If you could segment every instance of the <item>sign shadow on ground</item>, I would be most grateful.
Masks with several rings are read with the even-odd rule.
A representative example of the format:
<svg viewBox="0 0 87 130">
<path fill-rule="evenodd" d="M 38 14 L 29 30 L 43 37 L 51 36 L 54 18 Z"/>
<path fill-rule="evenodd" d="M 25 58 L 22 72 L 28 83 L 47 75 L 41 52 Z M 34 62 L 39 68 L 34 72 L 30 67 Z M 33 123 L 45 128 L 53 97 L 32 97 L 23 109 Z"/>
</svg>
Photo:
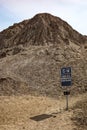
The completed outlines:
<svg viewBox="0 0 87 130">
<path fill-rule="evenodd" d="M 40 121 L 44 120 L 48 118 L 55 117 L 53 115 L 43 114 L 39 115 L 33 117 L 31 117 L 29 118 L 35 121 Z"/>
</svg>

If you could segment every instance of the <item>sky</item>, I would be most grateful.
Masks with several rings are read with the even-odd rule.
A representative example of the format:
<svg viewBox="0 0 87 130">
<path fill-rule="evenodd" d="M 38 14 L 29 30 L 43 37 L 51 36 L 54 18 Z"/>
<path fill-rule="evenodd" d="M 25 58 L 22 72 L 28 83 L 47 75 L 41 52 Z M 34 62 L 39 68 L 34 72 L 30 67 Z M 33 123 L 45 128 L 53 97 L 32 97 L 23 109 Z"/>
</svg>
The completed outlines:
<svg viewBox="0 0 87 130">
<path fill-rule="evenodd" d="M 80 33 L 84 35 L 87 35 L 87 20 L 86 22 L 87 16 L 87 0 L 0 0 L 0 31 L 7 28 L 15 23 L 18 23 L 26 19 L 30 19 L 31 18 L 35 15 L 39 13 L 49 13 L 55 16 L 59 17 L 64 20 L 76 30 Z"/>
</svg>

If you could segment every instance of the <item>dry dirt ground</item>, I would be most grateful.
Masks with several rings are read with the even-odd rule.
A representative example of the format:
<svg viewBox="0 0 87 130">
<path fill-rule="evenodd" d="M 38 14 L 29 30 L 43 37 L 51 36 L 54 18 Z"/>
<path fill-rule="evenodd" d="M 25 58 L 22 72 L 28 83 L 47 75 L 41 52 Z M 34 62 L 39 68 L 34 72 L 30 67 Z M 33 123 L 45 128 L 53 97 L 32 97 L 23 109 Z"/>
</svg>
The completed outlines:
<svg viewBox="0 0 87 130">
<path fill-rule="evenodd" d="M 45 97 L 36 97 L 28 95 L 29 96 L 11 96 L 9 97 L 5 96 L 1 96 L 0 99 L 0 130 L 76 130 L 76 128 L 74 125 L 74 124 L 71 119 L 73 112 L 72 108 L 77 102 L 78 101 L 82 100 L 85 98 L 85 94 L 81 95 L 78 95 L 74 97 L 69 96 L 69 110 L 67 111 L 65 110 L 66 106 L 66 102 L 65 97 L 63 98 L 56 99 Z"/>
</svg>

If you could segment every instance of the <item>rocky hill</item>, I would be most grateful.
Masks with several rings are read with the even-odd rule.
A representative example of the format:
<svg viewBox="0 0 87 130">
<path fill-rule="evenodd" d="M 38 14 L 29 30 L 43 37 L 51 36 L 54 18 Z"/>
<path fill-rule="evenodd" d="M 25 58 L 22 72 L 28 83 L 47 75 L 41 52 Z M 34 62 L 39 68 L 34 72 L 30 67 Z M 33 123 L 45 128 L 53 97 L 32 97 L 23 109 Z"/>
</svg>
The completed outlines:
<svg viewBox="0 0 87 130">
<path fill-rule="evenodd" d="M 78 32 L 73 29 L 68 23 L 57 17 L 51 15 L 51 14 L 44 13 L 42 14 L 37 14 L 37 15 L 30 19 L 14 25 L 1 32 L 0 33 L 0 95 L 23 94 L 41 94 L 50 96 L 57 97 L 62 94 L 61 86 L 60 81 L 60 71 L 61 67 L 71 66 L 72 68 L 72 85 L 71 92 L 72 94 L 86 92 L 87 90 L 87 36 L 84 36 Z"/>
</svg>

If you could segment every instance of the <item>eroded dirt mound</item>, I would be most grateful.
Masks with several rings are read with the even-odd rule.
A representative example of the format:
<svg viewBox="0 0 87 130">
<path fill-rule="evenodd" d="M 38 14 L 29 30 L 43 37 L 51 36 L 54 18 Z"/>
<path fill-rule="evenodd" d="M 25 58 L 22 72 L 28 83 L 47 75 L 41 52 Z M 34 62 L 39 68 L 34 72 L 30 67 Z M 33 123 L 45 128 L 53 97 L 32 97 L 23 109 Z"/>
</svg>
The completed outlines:
<svg viewBox="0 0 87 130">
<path fill-rule="evenodd" d="M 23 22 L 16 24 L 1 32 L 0 33 L 0 79 L 4 79 L 4 80 L 0 82 L 0 94 L 14 94 L 18 93 L 27 94 L 31 89 L 34 93 L 36 91 L 37 94 L 47 95 L 53 97 L 57 97 L 61 95 L 61 91 L 60 74 L 61 67 L 71 66 L 72 70 L 72 89 L 71 93 L 74 94 L 82 93 L 87 91 L 87 36 L 84 36 L 79 33 L 73 29 L 70 25 L 61 19 L 59 18 L 46 13 L 42 13 L 44 14 L 38 14 L 31 19 L 23 21 Z M 25 85 L 25 90 L 24 88 Z"/>
</svg>

